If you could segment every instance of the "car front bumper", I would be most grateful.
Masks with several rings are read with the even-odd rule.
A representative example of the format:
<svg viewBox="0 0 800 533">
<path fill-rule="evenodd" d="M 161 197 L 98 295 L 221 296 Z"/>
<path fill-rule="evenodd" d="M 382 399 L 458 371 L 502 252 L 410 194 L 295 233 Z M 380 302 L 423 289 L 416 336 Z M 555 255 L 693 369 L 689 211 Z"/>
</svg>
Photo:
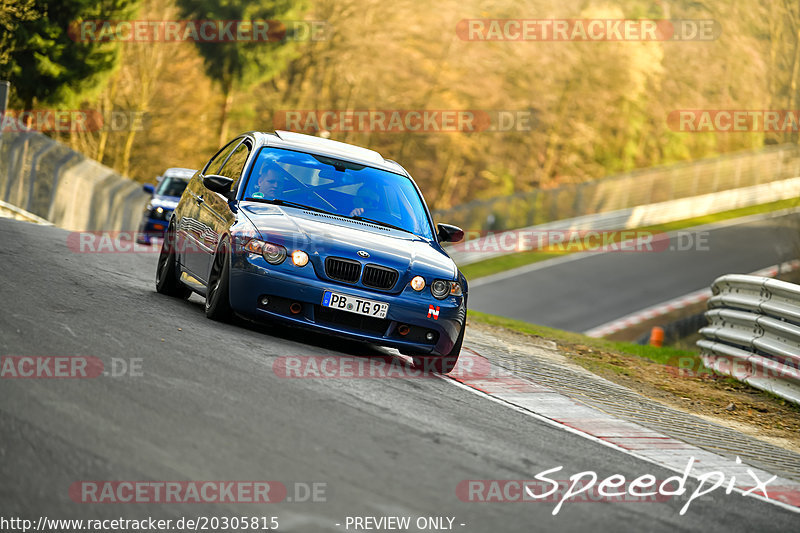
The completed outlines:
<svg viewBox="0 0 800 533">
<path fill-rule="evenodd" d="M 136 239 L 137 243 L 144 244 L 151 244 L 153 238 L 161 238 L 166 230 L 168 224 L 168 220 L 157 219 L 146 216 L 144 216 L 140 224 Z"/>
<path fill-rule="evenodd" d="M 230 276 L 230 301 L 233 311 L 256 320 L 274 319 L 327 333 L 417 353 L 446 355 L 451 351 L 465 322 L 466 310 L 463 297 L 450 297 L 440 301 L 407 287 L 400 294 L 368 290 L 360 287 L 319 279 L 315 274 L 311 263 L 301 268 L 285 263 L 272 268 L 261 257 L 243 253 L 232 256 Z M 320 306 L 325 291 L 333 291 L 354 297 L 387 303 L 389 307 L 385 320 Z M 408 326 L 407 334 L 401 335 L 402 325 Z M 431 333 L 434 339 L 426 338 Z"/>
</svg>

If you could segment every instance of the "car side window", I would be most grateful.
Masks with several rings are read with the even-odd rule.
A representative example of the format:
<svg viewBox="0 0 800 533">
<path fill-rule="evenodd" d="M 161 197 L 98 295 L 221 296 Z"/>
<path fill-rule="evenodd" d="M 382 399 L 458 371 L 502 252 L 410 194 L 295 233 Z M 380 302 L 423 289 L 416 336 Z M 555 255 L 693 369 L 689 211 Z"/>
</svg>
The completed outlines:
<svg viewBox="0 0 800 533">
<path fill-rule="evenodd" d="M 251 149 L 248 142 L 245 141 L 240 144 L 228 159 L 219 172 L 218 174 L 235 180 L 232 186 L 232 190 L 235 190 L 241 177 L 244 166 L 250 154 Z"/>
<path fill-rule="evenodd" d="M 228 144 L 215 155 L 208 163 L 203 173 L 204 175 L 209 174 L 219 174 L 221 167 L 231 153 L 239 143 L 241 139 L 235 139 Z"/>
</svg>

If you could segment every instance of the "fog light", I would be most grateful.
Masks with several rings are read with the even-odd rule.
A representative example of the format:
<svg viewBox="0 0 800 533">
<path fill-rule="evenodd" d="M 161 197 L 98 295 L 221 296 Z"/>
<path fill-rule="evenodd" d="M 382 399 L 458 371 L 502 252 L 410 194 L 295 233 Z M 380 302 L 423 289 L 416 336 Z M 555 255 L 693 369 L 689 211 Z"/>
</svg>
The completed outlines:
<svg viewBox="0 0 800 533">
<path fill-rule="evenodd" d="M 402 336 L 406 336 L 410 331 L 410 327 L 408 325 L 402 324 L 400 325 L 399 325 L 397 329 L 398 333 Z"/>
<path fill-rule="evenodd" d="M 432 341 L 434 338 L 434 334 L 433 332 L 430 332 L 426 333 L 426 338 L 428 341 Z"/>
<path fill-rule="evenodd" d="M 419 276 L 415 276 L 411 281 L 410 284 L 412 288 L 416 291 L 421 291 L 425 286 L 425 281 L 423 277 Z"/>
<path fill-rule="evenodd" d="M 291 253 L 292 260 L 295 266 L 302 267 L 308 263 L 309 259 L 308 255 L 303 251 L 297 250 Z"/>
<path fill-rule="evenodd" d="M 267 306 L 269 303 L 269 299 L 267 296 L 263 296 L 260 300 L 260 304 L 263 306 Z"/>
<path fill-rule="evenodd" d="M 302 309 L 302 305 L 300 303 L 294 302 L 290 305 L 290 310 L 292 314 L 298 314 L 300 313 Z"/>
</svg>

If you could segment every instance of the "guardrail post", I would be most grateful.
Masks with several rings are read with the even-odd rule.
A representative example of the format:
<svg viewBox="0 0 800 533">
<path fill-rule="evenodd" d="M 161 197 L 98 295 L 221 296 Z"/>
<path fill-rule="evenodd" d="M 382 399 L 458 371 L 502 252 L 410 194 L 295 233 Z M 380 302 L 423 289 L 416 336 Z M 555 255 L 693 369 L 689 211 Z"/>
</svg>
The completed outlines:
<svg viewBox="0 0 800 533">
<path fill-rule="evenodd" d="M 40 158 L 57 146 L 55 143 L 49 143 L 43 148 L 35 153 L 32 159 L 31 168 L 30 181 L 28 189 L 28 196 L 25 209 L 30 212 L 32 212 L 32 203 L 33 201 L 35 184 L 37 176 L 37 168 Z"/>
<path fill-rule="evenodd" d="M 3 119 L 7 108 L 8 100 L 10 89 L 10 81 L 0 80 L 0 119 Z"/>
</svg>

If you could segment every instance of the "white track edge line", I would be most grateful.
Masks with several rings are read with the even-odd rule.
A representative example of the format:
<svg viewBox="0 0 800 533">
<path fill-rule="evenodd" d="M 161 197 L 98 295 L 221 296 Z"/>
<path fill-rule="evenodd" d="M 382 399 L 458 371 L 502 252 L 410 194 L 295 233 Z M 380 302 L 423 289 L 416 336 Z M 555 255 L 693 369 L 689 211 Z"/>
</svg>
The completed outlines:
<svg viewBox="0 0 800 533">
<path fill-rule="evenodd" d="M 456 386 L 467 390 L 479 396 L 484 397 L 499 404 L 552 426 L 600 444 L 617 451 L 679 474 L 683 473 L 683 470 L 658 462 L 652 458 L 640 455 L 632 451 L 579 430 L 565 425 L 530 410 L 484 392 L 469 386 L 454 379 L 444 376 L 440 376 L 441 379 Z M 746 494 L 744 490 L 734 486 L 733 491 L 738 493 L 745 497 L 750 497 L 778 506 L 800 515 L 800 507 L 796 507 L 778 500 L 771 499 L 754 493 Z M 698 480 L 698 476 L 689 474 L 692 479 Z M 728 458 L 703 450 L 724 459 Z M 696 448 L 703 449 L 692 445 Z"/>
</svg>

